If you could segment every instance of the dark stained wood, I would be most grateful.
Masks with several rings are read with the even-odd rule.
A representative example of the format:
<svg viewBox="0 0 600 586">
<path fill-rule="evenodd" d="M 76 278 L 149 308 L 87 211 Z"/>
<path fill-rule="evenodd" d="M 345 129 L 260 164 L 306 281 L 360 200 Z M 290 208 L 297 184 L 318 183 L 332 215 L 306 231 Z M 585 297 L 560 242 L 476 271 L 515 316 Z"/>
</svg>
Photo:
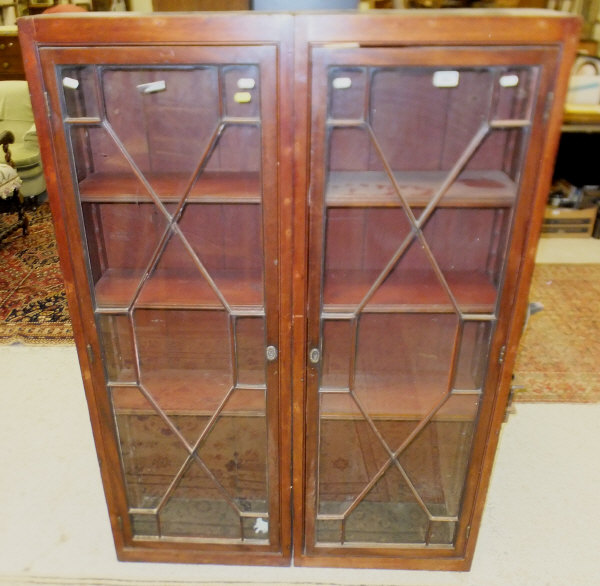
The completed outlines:
<svg viewBox="0 0 600 586">
<path fill-rule="evenodd" d="M 204 25 L 187 27 L 189 16 L 131 20 L 101 48 L 100 30 L 120 28 L 121 19 L 88 17 L 75 21 L 87 30 L 86 49 L 63 48 L 72 19 L 29 19 L 21 28 L 29 31 L 30 63 L 36 89 L 51 79 L 56 65 L 81 86 L 83 101 L 66 101 L 66 117 L 78 163 L 76 184 L 70 177 L 68 144 L 62 131 L 60 87 L 47 87 L 52 115 L 49 121 L 36 100 L 39 129 L 51 174 L 49 191 L 63 233 L 59 240 L 71 304 L 83 318 L 76 336 L 99 454 L 117 551 L 120 558 L 222 563 L 285 563 L 290 554 L 290 469 L 284 465 L 291 441 L 283 423 L 289 421 L 289 397 L 276 360 L 265 364 L 264 343 L 278 345 L 280 321 L 280 198 L 290 199 L 290 184 L 278 175 L 276 161 L 283 160 L 278 111 L 291 118 L 287 91 L 273 92 L 289 69 L 286 31 L 292 20 L 286 15 L 269 18 L 248 16 L 262 30 L 249 32 L 246 19 L 214 17 Z M 116 427 L 136 425 L 144 416 L 164 426 L 168 417 L 203 420 L 221 406 L 230 431 L 216 423 L 220 439 L 264 434 L 262 449 L 254 455 L 262 462 L 270 530 L 268 539 L 242 541 L 228 530 L 203 543 L 193 538 L 165 539 L 161 546 L 152 539 L 133 539 L 141 518 L 130 519 L 124 482 L 132 482 L 130 465 L 121 477 Z M 139 92 L 127 94 L 139 84 L 153 81 L 152 71 L 172 90 L 143 101 L 144 108 L 138 108 Z M 80 191 L 94 291 L 91 297 L 77 211 Z M 180 45 L 164 52 L 154 44 L 161 22 L 180 31 L 171 39 Z M 256 80 L 249 105 L 234 100 L 236 79 L 245 76 Z M 228 383 L 233 385 L 230 328 L 235 327 L 237 388 L 222 406 Z M 125 60 L 122 46 L 148 25 L 145 46 L 136 45 Z M 141 382 L 154 399 L 151 405 L 130 383 L 139 379 L 134 352 L 138 354 L 142 371 Z M 34 46 L 40 26 L 51 33 L 40 63 Z M 117 419 L 112 413 L 100 356 L 107 360 Z M 217 486 L 211 481 L 190 495 L 201 500 Z M 213 446 L 206 461 L 217 471 L 220 451 Z M 167 425 L 180 455 L 185 453 L 179 432 Z M 177 208 L 183 193 L 191 184 L 192 194 L 185 209 Z M 227 318 L 217 293 L 231 306 L 233 318 Z M 232 491 L 237 481 L 227 468 L 225 484 Z M 102 81 L 108 98 L 94 105 Z M 176 521 L 167 523 L 173 531 L 190 531 Z M 108 66 L 101 77 L 94 77 L 95 64 Z M 210 122 L 220 115 L 226 120 L 222 130 Z M 139 288 L 131 318 L 126 312 Z M 216 89 L 217 102 L 204 99 Z M 93 325 L 97 317 L 104 333 L 100 334 Z M 259 468 L 249 459 L 246 464 L 259 474 Z M 248 419 L 248 425 L 235 424 L 239 417 Z M 237 39 L 225 48 L 220 40 Z M 225 451 L 235 458 L 235 444 Z M 104 349 L 100 340 L 114 340 Z M 139 287 L 147 269 L 150 277 Z M 111 126 L 98 126 L 105 117 Z"/>
<path fill-rule="evenodd" d="M 221 201 L 234 203 L 247 202 L 260 203 L 260 182 L 258 173 L 241 172 L 237 173 L 206 172 L 192 187 L 188 201 L 217 202 Z M 79 190 L 82 201 L 109 202 L 137 202 L 150 198 L 149 191 L 143 183 L 132 174 L 95 173 L 88 176 L 79 183 Z M 190 175 L 169 173 L 144 174 L 152 190 L 165 202 L 177 202 L 181 198 L 182 186 L 186 187 L 191 179 Z"/>
<path fill-rule="evenodd" d="M 308 77 L 312 94 L 299 102 L 297 136 L 305 141 L 296 148 L 298 186 L 309 194 L 306 205 L 298 204 L 297 266 L 308 271 L 308 288 L 296 289 L 296 307 L 307 306 L 307 334 L 301 333 L 303 349 L 321 348 L 326 367 L 296 362 L 295 400 L 305 402 L 305 411 L 295 410 L 295 427 L 306 429 L 304 441 L 294 446 L 295 484 L 304 488 L 303 497 L 295 494 L 295 560 L 298 565 L 465 570 L 470 566 L 487 483 L 479 474 L 482 465 L 488 475 L 509 385 L 510 365 L 498 360 L 503 345 L 514 354 L 521 327 L 542 201 L 546 199 L 550 171 L 545 166 L 555 150 L 560 106 L 552 103 L 553 120 L 550 128 L 542 120 L 550 105 L 545 101 L 552 85 L 559 103 L 564 96 L 566 73 L 571 62 L 577 23 L 562 24 L 543 13 L 520 13 L 524 18 L 509 24 L 514 13 L 482 13 L 482 20 L 461 22 L 465 12 L 414 13 L 402 23 L 380 13 L 379 18 L 297 16 L 296 92 L 304 97 Z M 456 485 L 447 494 L 464 494 L 453 547 L 405 548 L 388 544 L 368 545 L 368 554 L 360 543 L 319 543 L 319 478 L 328 485 L 330 498 L 344 494 L 339 476 L 345 463 L 335 459 L 342 450 L 351 451 L 357 479 L 377 445 L 343 421 L 366 425 L 364 414 L 345 388 L 361 388 L 364 372 L 374 371 L 381 377 L 364 386 L 363 408 L 376 414 L 375 426 L 391 416 L 401 376 L 393 368 L 408 372 L 401 355 L 415 355 L 408 344 L 393 352 L 387 329 L 394 329 L 390 322 L 370 332 L 375 356 L 356 364 L 361 370 L 348 380 L 348 363 L 352 364 L 352 348 L 361 343 L 363 320 L 397 310 L 421 317 L 428 311 L 448 311 L 451 306 L 435 301 L 445 294 L 421 244 L 427 244 L 447 282 L 458 277 L 449 289 L 465 286 L 481 304 L 461 309 L 498 318 L 486 365 L 472 364 L 482 384 L 481 402 L 475 394 L 454 396 L 480 405 L 473 447 L 460 457 L 469 464 L 464 491 Z M 417 194 L 415 178 L 446 176 L 480 128 L 490 104 L 496 104 L 488 135 L 470 158 L 467 169 L 482 181 L 471 197 L 456 184 L 423 225 L 423 238 L 416 243 L 408 215 L 394 190 L 380 154 L 385 156 L 417 221 L 434 190 L 430 187 Z M 468 333 L 472 348 L 458 341 L 439 355 L 434 342 L 448 333 L 416 324 L 404 332 L 419 349 L 441 357 L 434 369 L 456 361 L 455 349 L 477 356 L 482 341 Z M 482 76 L 464 72 L 501 66 L 506 74 L 517 73 L 520 92 L 507 86 L 495 94 L 480 91 Z M 432 68 L 460 71 L 461 83 L 453 95 L 430 95 Z M 397 264 L 354 323 L 353 313 L 375 278 L 402 247 L 411 242 Z M 329 92 L 325 79 L 349 77 L 351 84 L 346 97 Z M 486 174 L 492 169 L 505 177 L 496 197 L 484 186 Z M 381 91 L 370 110 L 365 104 L 369 74 L 381 65 L 389 68 L 373 75 L 371 85 Z M 335 443 L 323 426 L 337 420 L 347 441 Z M 393 67 L 414 66 L 412 83 L 402 83 Z M 386 305 L 383 296 L 398 300 L 401 293 L 413 301 L 402 306 Z M 399 285 L 403 278 L 415 285 L 414 295 Z M 570 56 L 561 62 L 557 48 L 564 45 Z M 422 399 L 427 385 L 412 381 Z M 482 288 L 469 279 L 478 274 L 482 277 Z M 378 148 L 363 121 L 371 123 Z M 408 387 L 398 394 L 407 399 L 412 395 Z M 377 28 L 377 37 L 370 37 L 369 24 Z M 301 172 L 310 168 L 308 187 Z M 543 161 L 544 173 L 540 174 L 535 160 Z M 527 258 L 527 269 L 521 273 L 522 258 Z M 346 303 L 327 306 L 328 299 Z M 535 226 L 526 223 L 535 212 Z M 390 359 L 377 360 L 377 352 Z M 383 381 L 389 373 L 390 387 Z"/>
<path fill-rule="evenodd" d="M 328 206 L 399 206 L 401 201 L 390 178 L 383 172 L 371 171 L 358 172 L 348 171 L 337 171 L 330 174 L 326 194 L 326 202 Z M 497 171 L 480 172 L 471 171 L 461 174 L 460 179 L 452 185 L 440 202 L 441 207 L 501 207 L 510 205 L 516 196 L 516 188 L 514 182 L 506 175 Z M 448 173 L 441 171 L 396 173 L 395 180 L 400 192 L 410 206 L 424 207 L 434 196 Z"/>
<path fill-rule="evenodd" d="M 549 11 L 381 11 L 368 14 L 245 14 L 45 16 L 20 20 L 21 38 L 84 383 L 117 552 L 123 560 L 227 563 L 288 564 L 293 551 L 295 565 L 467 570 L 471 563 L 518 342 L 579 22 Z M 444 520 L 390 532 L 389 542 L 349 520 L 344 536 L 334 507 L 346 506 L 351 517 L 363 497 L 376 522 L 390 502 L 404 503 L 405 519 L 424 517 L 414 491 Z M 270 538 L 241 539 L 224 492 L 268 510 Z M 157 539 L 145 500 L 159 499 L 170 489 L 178 496 L 162 521 L 173 536 Z M 186 514 L 191 518 L 208 502 L 221 501 L 203 527 L 213 538 L 196 539 Z M 432 88 L 433 72 L 458 70 L 461 81 L 456 88 Z M 74 94 L 59 86 L 57 67 L 82 89 Z M 207 467 L 179 468 L 196 451 Z M 159 81 L 170 91 L 145 93 L 138 88 Z M 345 90 L 329 91 L 334 78 L 350 79 Z M 389 459 L 395 451 L 414 489 Z M 517 75 L 518 85 L 497 83 L 501 76 Z M 255 87 L 239 88 L 239 77 L 255 80 Z M 265 361 L 266 346 L 275 347 L 278 356 Z M 181 472 L 181 486 L 170 485 Z"/>
</svg>

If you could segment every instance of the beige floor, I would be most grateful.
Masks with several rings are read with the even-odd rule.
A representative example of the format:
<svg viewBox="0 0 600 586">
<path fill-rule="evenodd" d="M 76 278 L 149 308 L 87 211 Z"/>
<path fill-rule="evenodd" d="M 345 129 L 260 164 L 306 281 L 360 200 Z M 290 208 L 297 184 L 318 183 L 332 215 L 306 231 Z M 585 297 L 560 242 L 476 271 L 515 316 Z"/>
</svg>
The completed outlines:
<svg viewBox="0 0 600 586">
<path fill-rule="evenodd" d="M 588 238 L 541 238 L 538 245 L 536 263 L 600 263 L 600 239 Z"/>
<path fill-rule="evenodd" d="M 519 404 L 503 430 L 473 567 L 470 573 L 197 566 L 117 562 L 114 552 L 75 352 L 72 347 L 29 347 L 0 345 L 0 585 L 70 585 L 247 584 L 384 585 L 413 586 L 596 586 L 600 585 L 600 455 L 600 405 Z M 541 252 L 552 246 L 581 260 L 582 245 L 541 243 Z M 588 262 L 600 262 L 600 250 L 591 241 Z"/>
</svg>

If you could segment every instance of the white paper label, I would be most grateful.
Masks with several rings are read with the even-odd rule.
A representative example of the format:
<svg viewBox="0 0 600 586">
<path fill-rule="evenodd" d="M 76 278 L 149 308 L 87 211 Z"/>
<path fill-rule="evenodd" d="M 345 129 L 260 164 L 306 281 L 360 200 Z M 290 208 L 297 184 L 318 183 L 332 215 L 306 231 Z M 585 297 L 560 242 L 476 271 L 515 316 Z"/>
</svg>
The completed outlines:
<svg viewBox="0 0 600 586">
<path fill-rule="evenodd" d="M 254 525 L 254 530 L 256 534 L 264 534 L 268 533 L 268 529 L 269 527 L 268 522 L 261 518 L 257 518 Z"/>
<path fill-rule="evenodd" d="M 166 83 L 163 79 L 158 81 L 142 84 L 136 86 L 139 91 L 144 94 L 154 93 L 166 90 Z"/>
<path fill-rule="evenodd" d="M 433 79 L 433 86 L 441 88 L 446 88 L 457 87 L 459 84 L 459 72 L 454 70 L 448 70 L 446 71 L 438 71 L 434 72 Z"/>
<path fill-rule="evenodd" d="M 250 78 L 240 78 L 237 82 L 237 87 L 240 89 L 252 89 L 254 88 L 256 83 L 254 79 Z"/>
<path fill-rule="evenodd" d="M 79 85 L 79 81 L 76 79 L 68 77 L 64 77 L 62 81 L 63 86 L 66 88 L 73 89 L 77 89 Z"/>
<path fill-rule="evenodd" d="M 500 78 L 499 82 L 502 87 L 515 87 L 517 86 L 519 82 L 519 78 L 517 75 L 513 74 L 506 74 L 508 75 L 504 75 Z"/>
<path fill-rule="evenodd" d="M 334 89 L 347 89 L 351 87 L 352 83 L 352 81 L 350 77 L 337 77 L 339 78 L 334 78 L 332 84 Z"/>
</svg>

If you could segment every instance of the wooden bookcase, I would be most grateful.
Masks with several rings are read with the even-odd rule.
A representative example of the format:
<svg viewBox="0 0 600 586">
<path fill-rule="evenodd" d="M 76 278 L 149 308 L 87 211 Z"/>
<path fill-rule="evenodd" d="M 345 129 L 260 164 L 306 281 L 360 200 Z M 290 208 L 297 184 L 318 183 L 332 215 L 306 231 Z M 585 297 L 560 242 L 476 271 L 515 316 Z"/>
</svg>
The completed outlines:
<svg viewBox="0 0 600 586">
<path fill-rule="evenodd" d="M 562 102 L 578 31 L 578 19 L 541 11 L 491 12 L 480 10 L 362 14 L 246 14 L 44 17 L 20 20 L 20 31 L 86 393 L 118 555 L 125 560 L 279 564 L 318 565 L 402 568 L 469 569 L 506 401 L 559 130 Z"/>
</svg>

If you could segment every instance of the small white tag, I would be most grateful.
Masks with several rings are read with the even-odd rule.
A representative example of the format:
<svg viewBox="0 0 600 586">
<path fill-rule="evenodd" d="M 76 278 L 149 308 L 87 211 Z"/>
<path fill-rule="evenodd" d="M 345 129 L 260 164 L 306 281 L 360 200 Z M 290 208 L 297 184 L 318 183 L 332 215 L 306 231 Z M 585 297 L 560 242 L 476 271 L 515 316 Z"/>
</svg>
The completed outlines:
<svg viewBox="0 0 600 586">
<path fill-rule="evenodd" d="M 76 79 L 68 77 L 64 77 L 62 81 L 62 83 L 63 87 L 71 89 L 77 89 L 79 85 L 79 81 Z"/>
<path fill-rule="evenodd" d="M 351 87 L 352 85 L 352 81 L 350 77 L 337 77 L 339 78 L 334 78 L 332 84 L 334 89 L 347 89 Z"/>
<path fill-rule="evenodd" d="M 500 78 L 499 82 L 502 87 L 516 87 L 519 83 L 519 78 L 517 75 L 513 74 L 506 74 L 508 75 L 504 75 Z"/>
<path fill-rule="evenodd" d="M 268 533 L 268 522 L 261 518 L 257 518 L 254 525 L 254 529 L 255 533 L 260 534 L 264 534 Z"/>
<path fill-rule="evenodd" d="M 144 94 L 154 93 L 166 90 L 166 83 L 163 79 L 158 81 L 142 84 L 136 86 L 139 91 Z"/>
<path fill-rule="evenodd" d="M 446 71 L 438 71 L 434 72 L 433 77 L 433 86 L 441 88 L 446 88 L 457 87 L 459 84 L 459 72 L 454 70 L 448 70 Z"/>
<path fill-rule="evenodd" d="M 254 79 L 250 78 L 240 78 L 237 82 L 237 87 L 240 89 L 252 89 L 254 88 L 256 83 Z"/>
</svg>

